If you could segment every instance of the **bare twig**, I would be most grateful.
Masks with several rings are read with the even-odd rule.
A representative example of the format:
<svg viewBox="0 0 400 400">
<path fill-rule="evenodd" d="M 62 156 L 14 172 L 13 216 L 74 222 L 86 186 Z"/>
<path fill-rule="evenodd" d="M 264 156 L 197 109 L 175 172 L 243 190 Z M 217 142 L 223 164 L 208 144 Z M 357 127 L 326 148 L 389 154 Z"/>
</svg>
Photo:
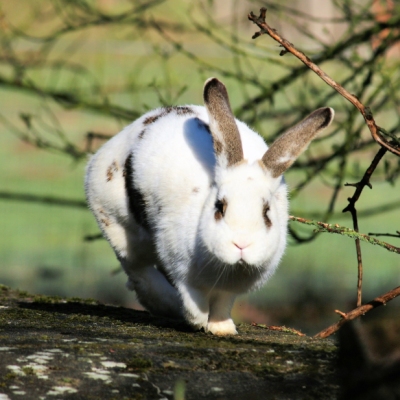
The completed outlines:
<svg viewBox="0 0 400 400">
<path fill-rule="evenodd" d="M 338 92 L 358 109 L 363 116 L 374 140 L 379 144 L 394 154 L 400 157 L 400 147 L 399 143 L 388 142 L 380 133 L 381 129 L 376 124 L 371 111 L 370 108 L 363 105 L 356 96 L 351 94 L 339 84 L 331 78 L 315 64 L 302 52 L 298 50 L 288 41 L 278 34 L 276 30 L 272 28 L 266 23 L 265 19 L 267 8 L 260 8 L 260 15 L 257 17 L 252 11 L 248 16 L 249 20 L 256 24 L 260 29 L 260 31 L 255 33 L 252 38 L 255 39 L 263 34 L 267 34 L 276 41 L 285 49 L 281 51 L 280 55 L 283 55 L 289 52 L 295 56 L 309 68 L 317 74 L 321 79 Z"/>
<path fill-rule="evenodd" d="M 350 321 L 356 318 L 365 314 L 373 309 L 383 305 L 400 295 L 400 286 L 399 286 L 383 295 L 376 298 L 364 305 L 358 307 L 347 313 L 342 312 L 337 310 L 335 312 L 341 316 L 341 320 L 320 332 L 313 337 L 317 338 L 325 338 L 331 335 L 339 330 L 341 326 Z"/>
<path fill-rule="evenodd" d="M 104 238 L 103 234 L 101 233 L 97 233 L 99 234 L 87 235 L 83 237 L 84 241 L 89 242 L 99 240 Z"/>
<path fill-rule="evenodd" d="M 108 140 L 113 136 L 111 135 L 102 133 L 94 132 L 88 132 L 86 135 L 86 152 L 89 153 L 93 151 L 92 147 L 94 139 L 98 139 L 104 141 Z"/>
<path fill-rule="evenodd" d="M 400 238 L 400 231 L 396 231 L 396 234 L 386 233 L 368 233 L 368 235 L 373 236 L 377 236 L 377 237 L 381 236 L 392 237 Z"/>
<path fill-rule="evenodd" d="M 15 193 L 0 191 L 0 200 L 22 201 L 32 203 L 39 203 L 51 205 L 72 207 L 83 208 L 87 208 L 86 202 L 82 200 L 77 200 L 48 196 L 39 196 L 30 194 L 22 193 Z"/>
<path fill-rule="evenodd" d="M 382 158 L 386 153 L 388 149 L 381 147 L 371 163 L 369 167 L 366 171 L 362 179 L 358 183 L 354 184 L 350 184 L 346 183 L 345 186 L 354 186 L 356 189 L 352 197 L 347 199 L 349 203 L 343 210 L 343 212 L 350 212 L 352 216 L 353 224 L 355 232 L 359 232 L 358 224 L 357 211 L 355 207 L 355 204 L 358 200 L 365 186 L 367 186 L 372 189 L 372 186 L 370 182 L 370 179 L 377 166 Z M 355 242 L 356 244 L 356 248 L 358 267 L 357 292 L 357 307 L 361 306 L 362 302 L 362 282 L 363 270 L 361 248 L 360 243 L 360 239 L 357 238 Z"/>
<path fill-rule="evenodd" d="M 288 328 L 284 326 L 277 326 L 267 325 L 255 323 L 253 322 L 251 325 L 259 328 L 287 333 L 294 334 L 298 336 L 305 336 L 305 334 L 297 330 L 292 328 Z"/>
<path fill-rule="evenodd" d="M 139 112 L 114 104 L 110 104 L 105 100 L 101 102 L 92 101 L 79 97 L 75 93 L 42 88 L 31 82 L 23 82 L 0 75 L 0 87 L 2 87 L 17 90 L 46 98 L 50 98 L 67 109 L 86 109 L 90 111 L 113 116 L 121 119 L 130 121 L 140 116 Z"/>
</svg>

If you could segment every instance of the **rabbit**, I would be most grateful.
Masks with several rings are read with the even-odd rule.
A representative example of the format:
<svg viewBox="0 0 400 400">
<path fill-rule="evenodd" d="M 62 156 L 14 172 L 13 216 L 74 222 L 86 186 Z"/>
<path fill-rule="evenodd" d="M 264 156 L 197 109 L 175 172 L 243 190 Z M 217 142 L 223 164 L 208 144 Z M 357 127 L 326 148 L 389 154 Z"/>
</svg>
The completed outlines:
<svg viewBox="0 0 400 400">
<path fill-rule="evenodd" d="M 190 105 L 158 108 L 145 114 L 108 141 L 92 156 L 87 166 L 85 185 L 87 201 L 105 237 L 109 242 L 128 277 L 127 287 L 135 291 L 139 301 L 151 314 L 184 319 L 194 328 L 218 335 L 234 335 L 238 332 L 230 314 L 235 299 L 238 295 L 260 288 L 274 273 L 286 247 L 288 212 L 287 188 L 282 174 L 295 160 L 317 134 L 331 123 L 335 111 L 329 107 L 318 109 L 277 139 L 269 148 L 261 137 L 244 123 L 234 118 L 225 85 L 216 78 L 210 78 L 205 82 L 203 94 L 205 106 Z"/>
</svg>

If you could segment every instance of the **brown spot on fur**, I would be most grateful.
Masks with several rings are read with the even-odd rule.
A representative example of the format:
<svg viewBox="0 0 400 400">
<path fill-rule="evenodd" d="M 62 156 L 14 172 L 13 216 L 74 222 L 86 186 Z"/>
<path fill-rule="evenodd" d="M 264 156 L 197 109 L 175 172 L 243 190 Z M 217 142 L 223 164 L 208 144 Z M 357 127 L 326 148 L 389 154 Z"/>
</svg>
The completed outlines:
<svg viewBox="0 0 400 400">
<path fill-rule="evenodd" d="M 139 133 L 138 137 L 139 139 L 143 139 L 143 137 L 146 131 L 146 129 L 144 129 Z"/>
<path fill-rule="evenodd" d="M 267 228 L 270 228 L 272 226 L 272 222 L 268 215 L 270 208 L 269 203 L 265 203 L 263 207 L 263 212 L 262 210 L 264 221 L 264 222 Z"/>
<path fill-rule="evenodd" d="M 216 221 L 218 221 L 222 219 L 223 218 L 222 214 L 218 211 L 215 211 L 214 217 Z"/>
<path fill-rule="evenodd" d="M 189 107 L 185 106 L 168 106 L 163 108 L 161 113 L 160 116 L 165 116 L 171 113 L 171 112 L 175 112 L 178 116 L 182 116 L 195 114 L 194 110 Z"/>
<path fill-rule="evenodd" d="M 114 175 L 114 173 L 118 172 L 119 169 L 118 164 L 116 161 L 112 161 L 114 162 L 108 167 L 106 174 L 107 178 L 107 182 L 111 181 L 113 179 Z"/>
<path fill-rule="evenodd" d="M 194 187 L 192 190 L 193 193 L 199 193 L 200 192 L 200 188 L 198 187 Z"/>
<path fill-rule="evenodd" d="M 153 123 L 159 119 L 162 115 L 163 114 L 157 114 L 159 115 L 150 116 L 146 118 L 143 122 L 143 125 L 148 125 Z"/>
<path fill-rule="evenodd" d="M 133 215 L 137 223 L 146 229 L 150 231 L 150 225 L 148 219 L 146 208 L 146 203 L 145 199 L 143 195 L 140 191 L 135 184 L 134 177 L 133 160 L 133 156 L 134 155 L 130 154 L 125 163 L 125 186 L 128 199 L 129 210 Z"/>
<path fill-rule="evenodd" d="M 177 114 L 178 115 L 188 115 L 195 114 L 193 110 L 189 107 L 182 106 L 178 106 L 176 107 L 172 107 L 172 108 Z"/>
<path fill-rule="evenodd" d="M 171 112 L 175 112 L 179 116 L 195 114 L 194 110 L 189 107 L 183 106 L 168 106 L 162 108 L 160 114 L 155 115 L 147 117 L 143 122 L 144 125 L 148 125 L 153 123 L 158 120 L 158 119 L 171 113 Z"/>
<path fill-rule="evenodd" d="M 111 221 L 107 213 L 102 209 L 101 210 L 100 208 L 99 213 L 102 217 L 100 220 L 101 224 L 107 227 L 111 224 Z"/>
</svg>

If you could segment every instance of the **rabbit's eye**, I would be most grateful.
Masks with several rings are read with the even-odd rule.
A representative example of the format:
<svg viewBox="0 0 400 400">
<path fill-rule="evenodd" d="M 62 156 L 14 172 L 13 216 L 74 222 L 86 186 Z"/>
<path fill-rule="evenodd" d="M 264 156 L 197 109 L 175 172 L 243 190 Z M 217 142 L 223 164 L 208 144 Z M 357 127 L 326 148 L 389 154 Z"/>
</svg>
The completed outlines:
<svg viewBox="0 0 400 400">
<path fill-rule="evenodd" d="M 216 220 L 220 220 L 224 215 L 226 211 L 227 205 L 227 203 L 225 199 L 224 198 L 220 200 L 218 200 L 216 201 L 215 206 L 215 218 Z"/>
<path fill-rule="evenodd" d="M 263 207 L 263 216 L 265 224 L 268 228 L 271 227 L 272 223 L 270 217 L 269 219 L 269 214 L 270 208 L 269 203 L 265 203 Z"/>
</svg>

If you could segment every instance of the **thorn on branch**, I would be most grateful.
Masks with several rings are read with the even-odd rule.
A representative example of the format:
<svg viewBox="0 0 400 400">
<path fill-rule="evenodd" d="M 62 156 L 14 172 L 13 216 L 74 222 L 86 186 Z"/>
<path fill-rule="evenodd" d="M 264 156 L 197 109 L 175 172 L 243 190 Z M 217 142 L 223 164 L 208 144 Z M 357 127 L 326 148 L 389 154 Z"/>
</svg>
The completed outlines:
<svg viewBox="0 0 400 400">
<path fill-rule="evenodd" d="M 267 10 L 268 9 L 264 7 L 260 9 L 260 14 L 258 17 L 252 12 L 249 13 L 248 18 L 251 21 L 259 26 L 261 25 L 259 24 L 265 24 L 265 19 Z M 260 31 L 255 33 L 252 37 L 252 39 L 255 39 L 263 34 L 267 33 L 262 28 Z"/>
<path fill-rule="evenodd" d="M 340 315 L 343 319 L 347 319 L 347 314 L 343 312 L 342 312 L 339 310 L 334 310 L 334 312 Z"/>
<path fill-rule="evenodd" d="M 287 49 L 283 49 L 279 54 L 281 56 L 283 56 L 288 53 L 288 50 Z M 280 47 L 283 47 L 281 44 Z"/>
<path fill-rule="evenodd" d="M 254 35 L 252 37 L 252 39 L 255 39 L 260 36 L 265 32 L 262 31 L 261 31 L 254 33 Z"/>
</svg>

